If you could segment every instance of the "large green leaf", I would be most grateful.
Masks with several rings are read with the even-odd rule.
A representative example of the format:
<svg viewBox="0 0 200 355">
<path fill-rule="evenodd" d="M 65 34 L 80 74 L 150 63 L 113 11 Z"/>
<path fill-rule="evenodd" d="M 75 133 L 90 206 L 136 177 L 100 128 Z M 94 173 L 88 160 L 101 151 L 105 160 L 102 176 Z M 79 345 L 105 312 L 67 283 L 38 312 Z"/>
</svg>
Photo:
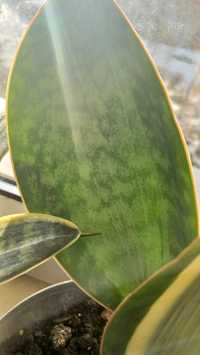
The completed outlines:
<svg viewBox="0 0 200 355">
<path fill-rule="evenodd" d="M 49 0 L 35 20 L 23 41 L 10 77 L 8 92 L 8 124 L 10 145 L 17 177 L 24 199 L 29 210 L 33 212 L 49 213 L 73 220 L 84 231 L 92 230 L 102 233 L 101 237 L 82 239 L 72 247 L 58 256 L 58 260 L 77 282 L 88 291 L 106 305 L 113 308 L 131 291 L 150 275 L 179 254 L 198 235 L 196 205 L 187 153 L 161 82 L 149 57 L 135 33 L 114 2 L 110 0 Z"/>
<path fill-rule="evenodd" d="M 199 336 L 200 326 L 200 294 L 199 290 L 200 280 L 200 254 L 194 260 L 177 278 L 160 298 L 155 302 L 146 316 L 138 327 L 135 333 L 129 343 L 125 355 L 183 355 L 200 355 L 200 340 Z"/>
<path fill-rule="evenodd" d="M 101 350 L 103 355 L 109 355 L 113 354 L 118 355 L 123 355 L 126 353 L 128 345 L 134 333 L 141 322 L 151 309 L 152 306 L 161 295 L 168 289 L 170 285 L 177 277 L 200 253 L 200 239 L 198 238 L 174 260 L 164 267 L 161 271 L 157 273 L 143 284 L 134 292 L 117 308 L 105 330 Z M 146 339 L 146 331 L 143 334 L 143 339 Z M 135 349 L 130 355 L 136 354 Z M 157 354 L 166 354 L 161 352 Z M 150 329 L 153 328 L 149 324 Z M 147 353 L 151 355 L 151 352 Z"/>
<path fill-rule="evenodd" d="M 74 242 L 80 235 L 79 229 L 72 223 L 63 219 L 47 215 L 35 214 L 24 214 L 20 215 L 13 215 L 6 217 L 0 217 L 0 283 L 7 281 L 20 274 L 25 272 L 29 269 L 44 261 L 48 258 Z"/>
</svg>

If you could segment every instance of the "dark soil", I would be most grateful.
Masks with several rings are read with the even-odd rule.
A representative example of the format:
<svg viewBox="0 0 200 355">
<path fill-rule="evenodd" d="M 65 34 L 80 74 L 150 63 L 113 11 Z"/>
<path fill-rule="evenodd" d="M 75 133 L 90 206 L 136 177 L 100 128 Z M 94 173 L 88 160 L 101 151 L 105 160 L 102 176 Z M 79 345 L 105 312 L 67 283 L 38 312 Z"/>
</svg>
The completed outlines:
<svg viewBox="0 0 200 355">
<path fill-rule="evenodd" d="M 98 355 L 100 342 L 103 330 L 109 317 L 109 312 L 91 300 L 89 300 L 71 309 L 67 313 L 56 319 L 52 320 L 33 330 L 32 333 L 21 330 L 16 343 L 20 344 L 14 353 L 14 355 L 59 355 L 57 354 L 66 355 Z"/>
</svg>

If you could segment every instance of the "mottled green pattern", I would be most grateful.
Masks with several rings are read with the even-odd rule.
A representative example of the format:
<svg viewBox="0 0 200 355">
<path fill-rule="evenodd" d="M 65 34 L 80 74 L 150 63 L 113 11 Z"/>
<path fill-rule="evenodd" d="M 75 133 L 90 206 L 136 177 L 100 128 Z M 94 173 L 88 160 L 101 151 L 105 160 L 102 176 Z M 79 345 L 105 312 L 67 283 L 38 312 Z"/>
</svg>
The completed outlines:
<svg viewBox="0 0 200 355">
<path fill-rule="evenodd" d="M 176 256 L 197 234 L 196 208 L 192 183 L 185 151 L 160 82 L 148 57 L 138 40 L 115 5 L 111 0 L 49 0 L 29 31 L 18 54 L 10 82 L 8 100 L 8 114 L 9 136 L 15 168 L 24 199 L 30 211 L 48 213 L 71 219 L 84 231 L 102 232 L 101 237 L 85 238 L 57 258 L 79 283 L 109 307 L 115 307 L 128 293 L 162 265 Z"/>
<path fill-rule="evenodd" d="M 191 263 L 200 252 L 200 239 L 196 239 L 187 250 L 187 251 L 181 254 L 176 260 L 147 282 L 135 293 L 132 294 L 116 311 L 107 327 L 102 344 L 102 355 L 109 355 L 114 354 L 117 355 L 124 355 L 128 344 L 136 329 L 142 320 L 148 313 L 149 310 L 153 304 L 166 290 L 184 268 Z"/>
<path fill-rule="evenodd" d="M 80 233 L 77 227 L 73 224 L 59 218 L 43 215 L 43 216 L 36 214 L 28 214 L 24 215 L 4 217 L 0 219 L 0 282 L 4 282 L 30 269 L 62 249 L 76 239 L 77 239 Z"/>
</svg>

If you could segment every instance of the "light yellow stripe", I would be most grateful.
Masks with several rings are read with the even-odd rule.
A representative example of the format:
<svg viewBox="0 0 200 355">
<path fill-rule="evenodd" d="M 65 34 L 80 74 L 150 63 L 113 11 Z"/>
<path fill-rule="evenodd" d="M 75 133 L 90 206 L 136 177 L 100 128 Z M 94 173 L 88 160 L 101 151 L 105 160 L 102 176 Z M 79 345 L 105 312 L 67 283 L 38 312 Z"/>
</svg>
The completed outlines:
<svg viewBox="0 0 200 355">
<path fill-rule="evenodd" d="M 170 286 L 166 292 L 155 302 L 146 316 L 140 324 L 136 330 L 127 347 L 125 355 L 140 355 L 145 354 L 148 348 L 148 346 L 151 342 L 151 340 L 156 333 L 159 328 L 160 323 L 163 319 L 165 315 L 171 310 L 175 302 L 177 302 L 183 294 L 188 288 L 200 273 L 200 255 L 194 259 L 194 260 L 177 278 Z"/>
</svg>

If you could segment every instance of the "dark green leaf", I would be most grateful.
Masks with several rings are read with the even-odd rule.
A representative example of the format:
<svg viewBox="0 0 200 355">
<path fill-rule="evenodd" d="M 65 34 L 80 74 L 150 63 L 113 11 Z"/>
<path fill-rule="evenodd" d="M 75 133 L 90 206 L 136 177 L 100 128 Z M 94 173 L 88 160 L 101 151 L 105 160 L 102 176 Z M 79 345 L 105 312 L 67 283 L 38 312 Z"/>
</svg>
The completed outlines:
<svg viewBox="0 0 200 355">
<path fill-rule="evenodd" d="M 29 211 L 54 214 L 75 221 L 83 231 L 93 230 L 102 234 L 94 238 L 83 238 L 68 250 L 63 252 L 58 256 L 58 260 L 78 283 L 103 303 L 112 308 L 116 307 L 126 295 L 162 266 L 178 255 L 198 234 L 196 202 L 186 148 L 176 123 L 163 86 L 148 55 L 137 36 L 113 1 L 109 0 L 49 0 L 35 20 L 23 41 L 17 56 L 10 79 L 8 91 L 8 124 L 10 145 L 17 177 L 22 194 Z"/>
</svg>

